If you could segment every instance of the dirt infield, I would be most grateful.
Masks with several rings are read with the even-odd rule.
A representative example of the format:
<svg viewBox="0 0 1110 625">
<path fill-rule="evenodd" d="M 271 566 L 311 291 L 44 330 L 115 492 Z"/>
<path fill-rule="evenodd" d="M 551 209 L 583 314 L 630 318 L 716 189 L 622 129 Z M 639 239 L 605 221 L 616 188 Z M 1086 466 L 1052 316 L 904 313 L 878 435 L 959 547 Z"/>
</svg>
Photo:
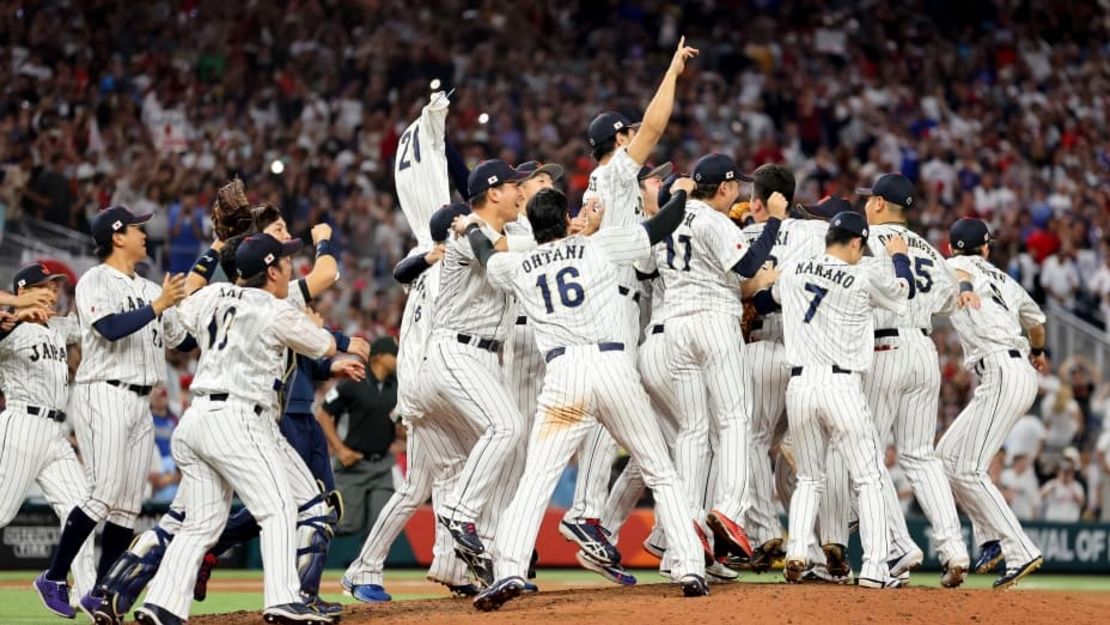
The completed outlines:
<svg viewBox="0 0 1110 625">
<path fill-rule="evenodd" d="M 467 599 L 447 599 L 397 602 L 370 606 L 348 606 L 341 621 L 345 625 L 396 623 L 482 624 L 513 623 L 682 623 L 693 625 L 718 625 L 723 622 L 768 622 L 796 625 L 819 623 L 823 625 L 870 623 L 926 624 L 949 623 L 983 624 L 1006 623 L 1031 624 L 1065 622 L 1069 625 L 1104 624 L 1110 611 L 1110 595 L 1103 593 L 1024 591 L 948 590 L 937 588 L 913 588 L 877 591 L 852 587 L 810 586 L 788 586 L 784 584 L 739 584 L 713 587 L 711 597 L 684 600 L 674 585 L 651 584 L 628 588 L 579 589 L 542 593 L 517 599 L 494 613 L 478 613 Z M 190 618 L 191 625 L 253 625 L 261 622 L 258 613 L 235 613 Z"/>
</svg>

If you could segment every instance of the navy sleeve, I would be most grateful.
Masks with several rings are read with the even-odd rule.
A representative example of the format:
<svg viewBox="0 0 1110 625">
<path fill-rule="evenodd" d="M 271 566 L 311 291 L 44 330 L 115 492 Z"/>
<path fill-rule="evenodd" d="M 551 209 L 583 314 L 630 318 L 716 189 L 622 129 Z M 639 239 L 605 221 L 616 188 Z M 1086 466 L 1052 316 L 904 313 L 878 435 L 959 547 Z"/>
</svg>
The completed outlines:
<svg viewBox="0 0 1110 625">
<path fill-rule="evenodd" d="M 907 255 L 899 253 L 892 256 L 892 261 L 894 265 L 896 275 L 900 278 L 905 279 L 909 287 L 908 299 L 914 299 L 916 292 L 915 278 L 910 267 L 910 262 Z"/>
<path fill-rule="evenodd" d="M 100 319 L 93 324 L 93 328 L 105 338 L 110 341 L 116 341 L 130 335 L 144 327 L 156 318 L 152 305 L 148 305 L 141 308 L 123 313 L 110 314 Z"/>
<path fill-rule="evenodd" d="M 418 254 L 409 257 L 399 262 L 394 269 L 393 275 L 396 281 L 402 284 L 410 284 L 414 281 L 425 271 L 430 267 L 426 259 L 424 254 Z"/>
<path fill-rule="evenodd" d="M 331 370 L 332 358 L 311 359 L 302 355 L 298 355 L 298 367 L 308 374 L 311 379 L 315 381 L 323 381 L 331 378 Z"/>
<path fill-rule="evenodd" d="M 652 217 L 643 223 L 643 227 L 647 230 L 649 241 L 653 245 L 659 242 L 672 233 L 682 222 L 685 215 L 686 192 L 680 189 L 673 192 L 669 201 Z"/>
<path fill-rule="evenodd" d="M 195 338 L 191 335 L 186 335 L 185 339 L 178 345 L 172 348 L 175 350 L 181 352 L 189 352 L 197 348 L 198 344 Z"/>
<path fill-rule="evenodd" d="M 340 331 L 334 330 L 330 332 L 335 340 L 337 351 L 346 353 L 349 348 L 351 337 Z"/>
<path fill-rule="evenodd" d="M 467 232 L 468 239 L 478 261 L 483 268 L 487 265 L 489 259 L 496 251 L 493 243 L 480 229 L 477 225 L 472 225 Z"/>
<path fill-rule="evenodd" d="M 758 313 L 762 315 L 781 311 L 781 307 L 774 299 L 771 289 L 766 289 L 755 294 L 753 298 L 753 303 Z"/>
<path fill-rule="evenodd" d="M 731 270 L 745 278 L 750 278 L 755 275 L 769 257 L 777 239 L 777 235 L 782 221 L 776 218 L 772 218 L 767 221 L 761 234 L 752 244 L 744 255 Z"/>
<path fill-rule="evenodd" d="M 445 149 L 448 167 L 448 174 L 452 184 L 464 201 L 469 200 L 468 183 L 470 172 L 463 158 L 454 146 L 448 139 L 445 143 Z"/>
<path fill-rule="evenodd" d="M 635 269 L 636 273 L 636 277 L 638 281 L 643 281 L 652 280 L 660 276 L 658 270 L 653 271 L 650 273 L 645 273 Z"/>
</svg>

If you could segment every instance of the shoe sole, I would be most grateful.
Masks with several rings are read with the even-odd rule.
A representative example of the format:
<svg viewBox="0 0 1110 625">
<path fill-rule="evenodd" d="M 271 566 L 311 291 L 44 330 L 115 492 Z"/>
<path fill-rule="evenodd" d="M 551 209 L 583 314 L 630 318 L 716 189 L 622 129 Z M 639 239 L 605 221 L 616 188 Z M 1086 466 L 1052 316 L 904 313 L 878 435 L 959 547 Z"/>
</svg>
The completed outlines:
<svg viewBox="0 0 1110 625">
<path fill-rule="evenodd" d="M 975 572 L 978 574 L 989 574 L 993 572 L 1003 560 L 1004 556 L 1000 553 L 999 555 L 992 559 L 975 568 Z"/>
<path fill-rule="evenodd" d="M 110 615 L 102 611 L 95 611 L 91 614 L 95 625 L 118 625 L 122 622 L 122 618 L 117 618 L 113 615 Z"/>
<path fill-rule="evenodd" d="M 559 522 L 559 533 L 566 541 L 577 544 L 580 549 L 587 553 L 591 553 L 594 551 L 606 552 L 603 546 L 588 538 L 584 537 L 578 537 L 574 531 L 563 522 Z M 612 564 L 619 565 L 619 559 Z M 615 547 L 612 548 L 615 552 Z"/>
<path fill-rule="evenodd" d="M 615 584 L 622 586 L 631 586 L 636 585 L 637 581 L 635 577 L 627 573 L 619 574 L 609 571 L 605 566 L 595 562 L 581 552 L 577 552 L 575 555 L 577 561 L 582 567 L 598 574 L 607 580 Z"/>
<path fill-rule="evenodd" d="M 286 613 L 263 613 L 263 622 L 279 625 L 332 625 L 333 619 L 322 615 L 316 614 L 295 615 Z"/>
<path fill-rule="evenodd" d="M 162 621 L 157 616 L 150 612 L 144 610 L 141 608 L 134 613 L 135 620 L 142 625 L 163 625 Z"/>
<path fill-rule="evenodd" d="M 733 536 L 728 527 L 729 525 L 718 512 L 710 512 L 706 521 L 712 531 L 718 540 L 722 540 L 733 549 L 751 558 L 753 554 L 753 550 L 750 545 L 750 540 L 741 542 L 737 536 Z"/>
<path fill-rule="evenodd" d="M 455 554 L 463 561 L 467 568 L 486 588 L 494 583 L 492 565 L 492 561 L 485 559 L 481 555 L 477 555 L 456 546 Z"/>
<path fill-rule="evenodd" d="M 805 565 L 804 561 L 796 560 L 787 560 L 784 567 L 784 574 L 785 578 L 788 583 L 799 583 L 805 570 Z"/>
<path fill-rule="evenodd" d="M 941 582 L 941 586 L 947 588 L 959 588 L 964 582 L 967 575 L 967 567 L 956 566 L 949 569 L 948 573 L 942 575 Z M 945 581 L 950 577 L 955 581 Z"/>
<path fill-rule="evenodd" d="M 487 612 L 499 610 L 504 604 L 522 595 L 523 589 L 515 585 L 507 585 L 495 593 L 491 593 L 485 596 L 480 596 L 474 600 L 474 605 L 477 610 Z"/>
<path fill-rule="evenodd" d="M 76 617 L 76 610 L 72 615 L 60 612 L 49 606 L 43 593 L 36 583 L 32 582 L 32 586 L 40 600 L 44 608 L 62 618 L 73 619 Z"/>
<path fill-rule="evenodd" d="M 1017 584 L 1020 580 L 1034 572 L 1043 566 L 1043 557 L 1039 557 L 1034 561 L 1026 566 L 1012 579 L 1003 584 L 993 587 L 997 590 L 1002 590 L 1010 588 Z"/>
<path fill-rule="evenodd" d="M 657 546 L 645 541 L 642 546 L 645 552 L 654 557 L 661 560 L 665 556 L 665 551 Z"/>
<path fill-rule="evenodd" d="M 693 580 L 691 581 L 681 582 L 684 597 L 690 598 L 695 597 L 708 596 L 709 594 L 708 586 L 698 580 Z"/>
<path fill-rule="evenodd" d="M 725 568 L 734 574 L 730 576 L 725 576 L 717 574 L 706 569 L 706 580 L 710 583 L 729 583 L 734 582 L 739 579 L 740 575 L 731 569 Z"/>
<path fill-rule="evenodd" d="M 891 577 L 900 577 L 901 575 L 910 573 L 920 568 L 924 559 L 924 555 L 922 554 L 913 559 L 910 560 L 910 564 L 900 567 L 891 567 L 890 571 Z M 903 558 L 899 558 L 900 562 Z"/>
</svg>

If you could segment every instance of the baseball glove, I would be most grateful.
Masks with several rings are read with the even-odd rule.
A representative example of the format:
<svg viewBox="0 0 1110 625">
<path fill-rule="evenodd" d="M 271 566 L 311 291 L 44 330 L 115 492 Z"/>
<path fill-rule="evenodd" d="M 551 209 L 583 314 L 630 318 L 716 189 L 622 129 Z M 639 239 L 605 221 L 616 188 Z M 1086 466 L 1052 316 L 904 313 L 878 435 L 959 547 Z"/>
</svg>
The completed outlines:
<svg viewBox="0 0 1110 625">
<path fill-rule="evenodd" d="M 750 209 L 750 202 L 736 202 L 731 208 L 728 216 L 738 227 L 742 228 L 755 222 L 751 216 Z"/>
<path fill-rule="evenodd" d="M 754 304 L 750 301 L 743 302 L 743 312 L 741 320 L 741 327 L 743 336 L 745 343 L 749 343 L 751 335 L 753 322 L 759 317 Z"/>
<path fill-rule="evenodd" d="M 226 241 L 232 237 L 249 231 L 252 225 L 252 215 L 243 184 L 239 178 L 235 178 L 217 191 L 217 197 L 212 209 L 212 219 L 215 232 L 220 241 Z"/>
</svg>

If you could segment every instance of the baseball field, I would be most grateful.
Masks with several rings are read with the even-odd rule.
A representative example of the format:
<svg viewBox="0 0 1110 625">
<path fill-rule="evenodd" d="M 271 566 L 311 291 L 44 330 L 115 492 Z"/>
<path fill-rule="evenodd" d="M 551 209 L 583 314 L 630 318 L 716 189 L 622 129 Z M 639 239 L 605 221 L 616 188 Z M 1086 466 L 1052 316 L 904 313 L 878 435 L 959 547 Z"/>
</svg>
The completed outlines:
<svg viewBox="0 0 1110 625">
<path fill-rule="evenodd" d="M 341 621 L 346 625 L 369 623 L 563 623 L 660 623 L 716 624 L 733 621 L 772 622 L 791 624 L 889 623 L 934 625 L 938 623 L 1031 624 L 1065 622 L 1069 625 L 1104 624 L 1110 611 L 1110 577 L 1047 575 L 1033 575 L 1012 591 L 992 591 L 989 576 L 971 576 L 963 588 L 953 591 L 939 588 L 936 574 L 915 574 L 911 588 L 881 591 L 825 585 L 787 586 L 779 574 L 745 575 L 739 583 L 713 587 L 709 598 L 685 599 L 652 570 L 636 571 L 640 584 L 632 588 L 618 588 L 583 570 L 541 570 L 537 582 L 543 592 L 508 603 L 500 612 L 486 614 L 475 611 L 468 600 L 448 598 L 442 587 L 425 581 L 422 571 L 389 571 L 387 589 L 395 597 L 393 603 L 374 605 L 349 605 Z M 191 625 L 232 625 L 261 623 L 261 572 L 218 570 L 210 587 L 208 600 L 194 605 Z M 32 572 L 0 572 L 0 625 L 55 625 L 66 621 L 47 614 L 31 590 Z M 341 595 L 336 571 L 325 578 L 325 598 L 351 604 L 353 600 Z M 79 614 L 78 623 L 88 620 Z"/>
</svg>

